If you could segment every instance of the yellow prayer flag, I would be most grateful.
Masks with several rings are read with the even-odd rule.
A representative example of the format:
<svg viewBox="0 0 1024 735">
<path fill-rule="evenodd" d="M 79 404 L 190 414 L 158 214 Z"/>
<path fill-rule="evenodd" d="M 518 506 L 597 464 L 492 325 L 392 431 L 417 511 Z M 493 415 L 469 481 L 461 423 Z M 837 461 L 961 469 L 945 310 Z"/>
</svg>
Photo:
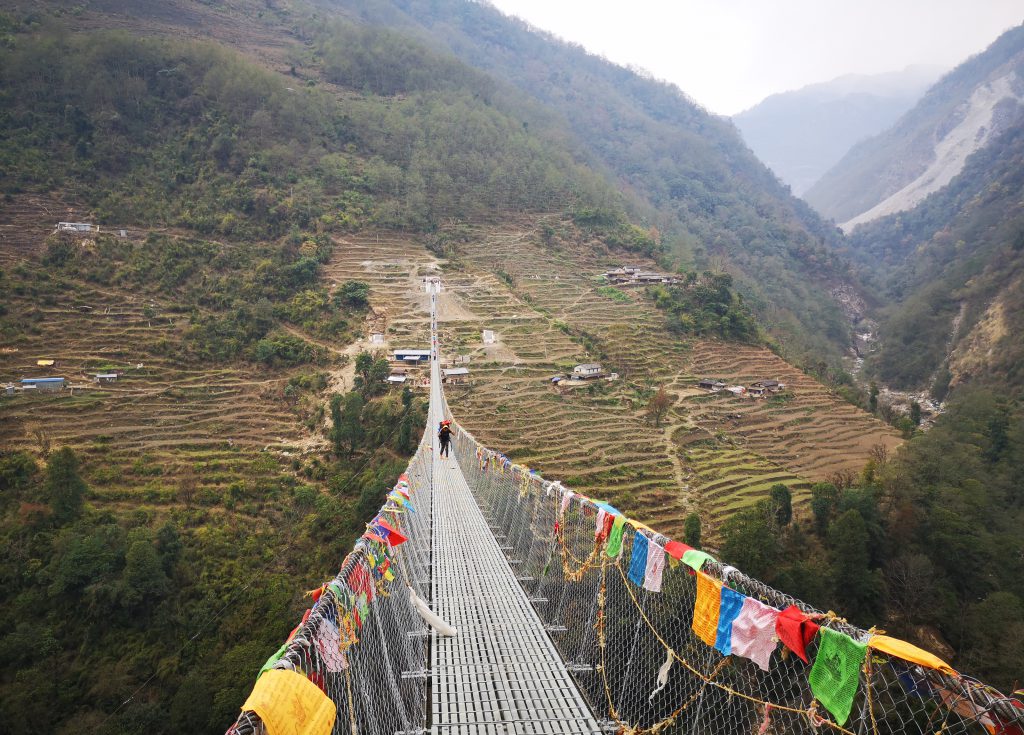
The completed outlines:
<svg viewBox="0 0 1024 735">
<path fill-rule="evenodd" d="M 870 648 L 886 653 L 906 661 L 917 664 L 955 676 L 957 672 L 946 663 L 933 654 L 927 651 L 902 640 L 883 635 L 872 635 L 868 642 Z"/>
<path fill-rule="evenodd" d="M 319 688 L 302 674 L 283 669 L 272 669 L 265 672 L 257 681 L 250 696 L 242 707 L 242 711 L 254 711 L 264 723 L 268 735 L 331 735 L 336 716 L 336 705 Z"/>
<path fill-rule="evenodd" d="M 692 628 L 698 637 L 709 646 L 714 646 L 717 637 L 720 607 L 722 582 L 713 578 L 702 572 L 696 571 L 697 590 L 693 616 Z"/>
</svg>

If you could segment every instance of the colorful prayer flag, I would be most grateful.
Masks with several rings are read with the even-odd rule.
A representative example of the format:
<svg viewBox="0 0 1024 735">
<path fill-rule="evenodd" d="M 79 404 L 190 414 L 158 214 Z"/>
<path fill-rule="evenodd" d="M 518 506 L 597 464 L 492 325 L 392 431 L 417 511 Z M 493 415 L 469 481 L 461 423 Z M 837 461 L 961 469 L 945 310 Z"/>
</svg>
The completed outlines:
<svg viewBox="0 0 1024 735">
<path fill-rule="evenodd" d="M 275 735 L 328 735 L 332 732 L 336 716 L 336 706 L 316 684 L 297 672 L 284 669 L 271 669 L 258 679 L 250 695 L 242 707 L 242 711 L 253 711 L 260 717 L 268 733 Z"/>
<path fill-rule="evenodd" d="M 683 563 L 689 566 L 696 571 L 700 571 L 703 565 L 707 561 L 716 561 L 711 555 L 703 551 L 694 549 L 690 549 L 683 554 L 682 559 Z"/>
<path fill-rule="evenodd" d="M 928 668 L 938 670 L 953 676 L 958 673 L 945 662 L 929 652 L 902 640 L 883 635 L 872 635 L 867 644 L 870 648 L 886 653 L 908 662 L 915 663 Z"/>
<path fill-rule="evenodd" d="M 867 645 L 855 641 L 843 633 L 826 628 L 820 628 L 821 638 L 813 665 L 808 678 L 812 693 L 835 718 L 840 726 L 844 725 L 848 719 L 859 684 L 860 670 L 867 651 Z"/>
<path fill-rule="evenodd" d="M 722 583 L 699 571 L 696 573 L 697 583 L 697 591 L 693 614 L 692 628 L 696 635 L 709 646 L 714 646 L 716 640 L 721 600 L 721 591 Z"/>
<path fill-rule="evenodd" d="M 777 646 L 776 629 L 776 620 L 780 612 L 751 597 L 746 597 L 739 614 L 733 623 L 731 641 L 731 651 L 733 655 L 741 656 L 753 660 L 764 672 L 769 670 L 771 655 Z"/>
<path fill-rule="evenodd" d="M 361 563 L 357 563 L 349 574 L 346 580 L 349 586 L 357 595 L 364 594 L 372 599 L 373 587 L 369 572 Z"/>
<path fill-rule="evenodd" d="M 625 526 L 625 517 L 621 515 L 614 516 L 611 530 L 609 534 L 605 553 L 608 558 L 616 558 L 621 555 L 622 549 L 623 534 Z"/>
<path fill-rule="evenodd" d="M 318 628 L 318 632 L 315 638 L 318 651 L 327 671 L 331 673 L 338 673 L 348 668 L 348 662 L 345 654 L 341 649 L 340 631 L 334 623 L 326 618 L 321 618 Z"/>
<path fill-rule="evenodd" d="M 791 605 L 780 613 L 776 620 L 776 632 L 780 641 L 806 663 L 810 662 L 805 648 L 814 638 L 820 628 L 804 612 L 795 605 Z"/>
<path fill-rule="evenodd" d="M 271 669 L 275 663 L 283 657 L 287 650 L 287 641 L 273 654 L 272 654 L 261 668 L 257 676 L 258 679 L 261 676 L 267 671 Z"/>
<path fill-rule="evenodd" d="M 665 547 L 665 551 L 673 558 L 678 561 L 682 559 L 683 555 L 688 551 L 693 550 L 692 547 L 684 543 L 672 540 L 674 541 L 668 541 Z"/>
<path fill-rule="evenodd" d="M 662 578 L 665 562 L 665 550 L 656 543 L 652 541 L 648 545 L 643 588 L 651 592 L 660 592 L 662 585 Z"/>
<path fill-rule="evenodd" d="M 382 518 L 378 517 L 372 524 L 372 529 L 386 540 L 387 544 L 392 547 L 397 546 L 407 541 L 407 537 L 402 534 Z"/>
<path fill-rule="evenodd" d="M 732 636 L 733 624 L 742 609 L 746 596 L 739 593 L 727 587 L 723 586 L 721 590 L 720 610 L 715 643 L 715 648 L 724 655 L 732 655 Z"/>
<path fill-rule="evenodd" d="M 646 570 L 648 539 L 642 533 L 638 532 L 633 537 L 630 566 L 628 572 L 628 579 L 638 586 L 643 586 Z"/>
<path fill-rule="evenodd" d="M 559 515 L 560 518 L 563 517 L 566 512 L 573 497 L 572 491 L 566 490 L 563 493 L 560 504 Z"/>
</svg>

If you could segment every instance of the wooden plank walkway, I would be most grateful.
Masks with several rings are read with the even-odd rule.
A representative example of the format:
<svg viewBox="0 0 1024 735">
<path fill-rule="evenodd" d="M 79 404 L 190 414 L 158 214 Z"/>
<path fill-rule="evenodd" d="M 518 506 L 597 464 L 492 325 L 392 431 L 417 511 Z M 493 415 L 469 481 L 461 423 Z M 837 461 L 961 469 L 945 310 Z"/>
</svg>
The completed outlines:
<svg viewBox="0 0 1024 735">
<path fill-rule="evenodd" d="M 459 630 L 458 636 L 446 638 L 433 635 L 431 668 L 433 725 L 430 732 L 437 735 L 532 734 L 537 733 L 575 735 L 602 732 L 502 552 L 473 497 L 455 457 L 439 457 L 436 428 L 445 415 L 438 360 L 432 358 L 430 407 L 433 467 L 432 601 L 435 612 Z"/>
</svg>

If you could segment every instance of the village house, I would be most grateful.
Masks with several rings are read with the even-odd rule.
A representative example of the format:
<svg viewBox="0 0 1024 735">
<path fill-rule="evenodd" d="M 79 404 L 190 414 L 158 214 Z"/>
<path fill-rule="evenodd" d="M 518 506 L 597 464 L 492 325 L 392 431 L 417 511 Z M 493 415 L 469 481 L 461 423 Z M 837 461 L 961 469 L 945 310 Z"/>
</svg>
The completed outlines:
<svg viewBox="0 0 1024 735">
<path fill-rule="evenodd" d="M 661 273 L 650 271 L 645 271 L 636 267 L 625 266 L 603 273 L 604 278 L 611 283 L 619 285 L 640 285 L 657 283 L 674 284 L 679 282 L 678 278 L 670 274 Z"/>
<path fill-rule="evenodd" d="M 106 384 L 116 382 L 119 376 L 119 373 L 98 373 L 92 376 L 93 380 L 96 384 Z"/>
<path fill-rule="evenodd" d="M 469 369 L 464 367 L 456 367 L 442 370 L 442 382 L 450 384 L 460 384 L 468 381 Z"/>
<path fill-rule="evenodd" d="M 62 222 L 57 222 L 56 231 L 61 232 L 99 232 L 99 226 L 88 223 Z"/>
<path fill-rule="evenodd" d="M 710 379 L 704 379 L 698 382 L 698 387 L 713 392 L 718 392 L 724 389 L 727 385 L 723 381 Z"/>
<path fill-rule="evenodd" d="M 431 350 L 415 349 L 396 349 L 394 352 L 394 362 L 412 363 L 429 362 L 431 353 Z"/>
<path fill-rule="evenodd" d="M 22 388 L 28 390 L 37 390 L 41 392 L 53 392 L 63 390 L 66 382 L 64 377 L 47 377 L 45 378 L 27 378 L 20 381 Z"/>
<path fill-rule="evenodd" d="M 751 385 L 751 390 L 756 389 L 754 388 L 761 390 L 761 396 L 766 392 L 771 392 L 776 393 L 786 388 L 786 385 L 776 380 L 762 380 L 756 382 Z"/>
<path fill-rule="evenodd" d="M 603 377 L 602 368 L 600 364 L 593 363 L 576 365 L 573 369 L 572 379 L 579 380 L 598 378 Z"/>
</svg>

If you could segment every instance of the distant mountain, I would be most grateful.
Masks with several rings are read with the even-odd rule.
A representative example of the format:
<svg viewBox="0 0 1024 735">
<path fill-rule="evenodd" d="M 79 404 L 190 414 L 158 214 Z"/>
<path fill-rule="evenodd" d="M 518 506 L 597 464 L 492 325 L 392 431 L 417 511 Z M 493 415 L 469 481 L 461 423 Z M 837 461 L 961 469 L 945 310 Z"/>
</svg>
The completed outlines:
<svg viewBox="0 0 1024 735">
<path fill-rule="evenodd" d="M 841 223 L 846 230 L 885 215 L 908 210 L 949 183 L 963 168 L 970 154 L 982 148 L 1019 120 L 1024 107 L 1024 25 L 1006 32 L 984 52 L 973 57 L 945 76 L 929 90 L 917 105 L 888 130 L 855 146 L 829 171 L 805 193 L 804 198 L 823 215 Z"/>
<path fill-rule="evenodd" d="M 750 148 L 799 196 L 803 194 L 857 142 L 883 131 L 914 105 L 944 70 L 933 66 L 912 66 L 900 71 L 874 75 L 847 75 L 825 82 L 770 96 L 755 106 L 732 118 Z"/>
</svg>

